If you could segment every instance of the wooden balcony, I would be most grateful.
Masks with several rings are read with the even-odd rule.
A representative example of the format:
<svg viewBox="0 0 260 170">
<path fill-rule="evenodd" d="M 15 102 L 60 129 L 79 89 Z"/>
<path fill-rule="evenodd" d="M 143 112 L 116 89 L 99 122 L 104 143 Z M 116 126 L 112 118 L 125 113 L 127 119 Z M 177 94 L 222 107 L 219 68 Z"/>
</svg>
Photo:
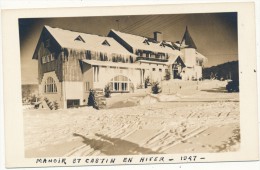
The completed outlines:
<svg viewBox="0 0 260 170">
<path fill-rule="evenodd" d="M 155 58 L 145 57 L 137 57 L 136 59 L 137 61 L 142 60 L 152 61 L 161 62 L 168 62 L 168 59 Z"/>
</svg>

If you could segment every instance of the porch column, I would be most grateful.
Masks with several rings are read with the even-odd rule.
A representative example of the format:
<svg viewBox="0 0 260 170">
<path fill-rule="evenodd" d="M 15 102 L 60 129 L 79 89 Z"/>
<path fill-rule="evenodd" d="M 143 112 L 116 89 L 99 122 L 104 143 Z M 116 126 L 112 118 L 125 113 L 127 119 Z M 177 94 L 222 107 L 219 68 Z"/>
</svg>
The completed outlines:
<svg viewBox="0 0 260 170">
<path fill-rule="evenodd" d="M 174 79 L 173 67 L 173 63 L 170 67 L 171 68 L 170 71 L 171 79 Z"/>
<path fill-rule="evenodd" d="M 116 90 L 115 89 L 114 82 L 114 77 L 112 80 L 112 91 Z"/>
<path fill-rule="evenodd" d="M 142 76 L 143 84 L 145 82 L 144 77 L 144 69 L 142 69 Z"/>
<path fill-rule="evenodd" d="M 96 83 L 98 79 L 97 78 L 97 66 L 94 66 L 94 79 Z"/>
<path fill-rule="evenodd" d="M 130 82 L 128 76 L 127 79 L 127 91 L 129 91 Z"/>
<path fill-rule="evenodd" d="M 63 82 L 61 83 L 62 89 L 62 96 L 63 108 L 66 109 L 67 109 L 67 105 L 66 94 L 66 87 L 65 83 L 67 82 Z"/>
<path fill-rule="evenodd" d="M 94 83 L 96 81 L 95 76 L 95 66 L 92 66 L 93 70 L 93 78 L 94 82 L 93 80 Z"/>
<path fill-rule="evenodd" d="M 142 77 L 142 69 L 140 69 L 140 80 L 141 82 L 139 83 L 143 84 Z"/>
<path fill-rule="evenodd" d="M 99 80 L 99 66 L 97 66 L 97 83 Z"/>
</svg>

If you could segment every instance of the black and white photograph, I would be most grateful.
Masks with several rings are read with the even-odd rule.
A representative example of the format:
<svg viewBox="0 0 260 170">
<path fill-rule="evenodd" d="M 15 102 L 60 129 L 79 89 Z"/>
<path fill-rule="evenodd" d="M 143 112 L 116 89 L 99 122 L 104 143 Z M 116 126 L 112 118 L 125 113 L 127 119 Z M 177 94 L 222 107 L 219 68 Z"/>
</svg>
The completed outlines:
<svg viewBox="0 0 260 170">
<path fill-rule="evenodd" d="M 241 21 L 241 11 L 224 10 L 205 12 L 182 12 L 171 13 L 167 12 L 147 14 L 140 12 L 119 14 L 115 12 L 108 15 L 92 15 L 70 15 L 61 16 L 51 15 L 36 16 L 25 13 L 17 18 L 16 22 L 18 30 L 13 36 L 17 36 L 19 51 L 17 52 L 19 75 L 20 83 L 15 85 L 19 88 L 19 99 L 20 105 L 16 109 L 19 113 L 19 132 L 22 131 L 20 147 L 24 160 L 32 160 L 36 166 L 46 166 L 56 162 L 60 166 L 67 166 L 66 161 L 73 159 L 74 164 L 78 158 L 84 158 L 84 164 L 80 161 L 78 165 L 121 164 L 132 164 L 192 162 L 251 160 L 257 159 L 256 153 L 246 156 L 245 151 L 257 150 L 257 116 L 255 100 L 254 77 L 256 71 L 252 69 L 253 65 L 249 66 L 250 72 L 245 69 L 245 52 L 240 49 L 248 49 L 248 63 L 253 62 L 254 58 L 252 49 L 253 45 L 243 46 L 245 42 L 242 38 L 247 27 Z M 13 81 L 11 76 L 7 76 L 9 81 Z M 247 146 L 249 141 L 253 141 L 251 146 Z M 230 154 L 241 155 L 235 158 Z M 9 130 L 12 125 L 7 123 Z M 248 120 L 244 119 L 248 113 Z M 6 147 L 10 149 L 11 143 Z M 250 136 L 245 138 L 245 133 Z M 244 132 L 250 128 L 250 132 Z"/>
<path fill-rule="evenodd" d="M 19 30 L 21 50 L 22 87 L 25 145 L 25 157 L 38 157 L 110 155 L 159 154 L 238 151 L 240 146 L 238 54 L 237 27 L 237 13 L 207 13 L 203 14 L 116 16 L 103 17 L 23 19 L 19 19 Z"/>
</svg>

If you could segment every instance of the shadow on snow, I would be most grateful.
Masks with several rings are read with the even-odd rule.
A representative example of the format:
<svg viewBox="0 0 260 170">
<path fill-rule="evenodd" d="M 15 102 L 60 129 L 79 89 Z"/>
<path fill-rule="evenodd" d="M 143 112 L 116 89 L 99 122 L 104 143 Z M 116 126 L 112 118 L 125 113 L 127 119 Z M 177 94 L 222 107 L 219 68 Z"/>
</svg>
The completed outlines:
<svg viewBox="0 0 260 170">
<path fill-rule="evenodd" d="M 214 93 L 229 93 L 226 89 L 225 87 L 221 87 L 219 88 L 215 88 L 207 90 L 200 90 L 202 91 Z"/>
<path fill-rule="evenodd" d="M 152 151 L 152 150 L 147 148 L 141 147 L 137 144 L 118 138 L 111 138 L 107 136 L 100 134 L 95 134 L 96 136 L 101 138 L 100 140 L 94 139 L 90 139 L 85 137 L 85 136 L 75 133 L 74 132 L 73 136 L 81 137 L 84 140 L 83 143 L 90 146 L 91 147 L 95 150 L 99 150 L 103 153 L 107 155 L 127 155 L 146 154 L 161 154 L 158 152 Z"/>
</svg>

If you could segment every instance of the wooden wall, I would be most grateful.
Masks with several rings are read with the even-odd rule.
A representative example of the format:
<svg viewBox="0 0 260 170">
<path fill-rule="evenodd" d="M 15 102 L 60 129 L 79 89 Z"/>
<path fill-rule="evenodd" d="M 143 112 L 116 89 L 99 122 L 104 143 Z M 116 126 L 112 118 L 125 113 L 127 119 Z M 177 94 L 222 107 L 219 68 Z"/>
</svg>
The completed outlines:
<svg viewBox="0 0 260 170">
<path fill-rule="evenodd" d="M 60 82 L 63 80 L 62 75 L 62 61 L 60 55 L 60 53 L 57 54 L 57 51 L 51 51 L 47 48 L 44 47 L 44 43 L 42 43 L 39 49 L 38 54 L 38 75 L 39 83 L 40 85 L 44 74 L 45 73 L 53 71 L 55 71 L 56 74 Z M 55 60 L 47 63 L 42 64 L 42 56 L 45 56 L 51 53 L 54 54 Z"/>
<path fill-rule="evenodd" d="M 38 78 L 39 84 L 41 84 L 44 73 L 55 71 L 56 74 L 60 82 L 63 80 L 62 76 L 62 61 L 60 56 L 61 54 L 61 48 L 60 46 L 48 31 L 44 28 L 41 34 L 39 41 L 37 45 L 36 50 L 34 55 L 38 55 L 36 57 L 38 60 Z M 54 54 L 54 56 L 55 60 L 47 63 L 42 63 L 42 57 L 50 54 Z M 49 41 L 48 46 L 46 45 L 46 41 Z"/>
<path fill-rule="evenodd" d="M 62 69 L 63 73 L 63 81 L 82 81 L 82 71 L 81 69 L 79 60 L 84 59 L 86 59 L 86 56 L 84 51 L 79 51 L 71 49 L 64 49 L 64 50 L 61 55 L 62 57 L 63 65 Z"/>
</svg>

